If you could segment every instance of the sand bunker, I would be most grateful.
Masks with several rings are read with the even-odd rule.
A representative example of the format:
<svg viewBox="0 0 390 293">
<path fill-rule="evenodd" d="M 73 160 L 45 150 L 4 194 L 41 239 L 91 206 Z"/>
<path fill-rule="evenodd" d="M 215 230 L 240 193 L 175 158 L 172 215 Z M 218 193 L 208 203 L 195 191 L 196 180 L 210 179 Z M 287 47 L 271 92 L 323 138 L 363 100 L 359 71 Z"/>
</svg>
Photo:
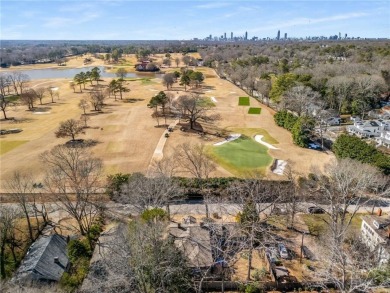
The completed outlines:
<svg viewBox="0 0 390 293">
<path fill-rule="evenodd" d="M 214 144 L 214 146 L 218 146 L 237 139 L 242 135 L 240 134 L 232 134 L 228 136 L 224 141 L 220 142 Z"/>
<path fill-rule="evenodd" d="M 153 89 L 148 89 L 151 91 L 157 91 L 159 90 Z"/>
<path fill-rule="evenodd" d="M 261 135 L 255 135 L 254 139 L 261 144 L 265 145 L 267 147 L 270 149 L 279 149 L 270 144 L 263 141 L 262 142 L 262 138 L 265 136 Z"/>
<path fill-rule="evenodd" d="M 33 114 L 48 114 L 52 113 L 49 111 L 47 112 L 33 112 Z"/>
<path fill-rule="evenodd" d="M 211 100 L 215 103 L 217 103 L 218 102 L 215 97 L 211 97 Z"/>
<path fill-rule="evenodd" d="M 284 170 L 287 164 L 287 162 L 282 160 L 276 160 L 275 167 L 275 168 L 272 172 L 279 175 L 284 175 Z"/>
</svg>

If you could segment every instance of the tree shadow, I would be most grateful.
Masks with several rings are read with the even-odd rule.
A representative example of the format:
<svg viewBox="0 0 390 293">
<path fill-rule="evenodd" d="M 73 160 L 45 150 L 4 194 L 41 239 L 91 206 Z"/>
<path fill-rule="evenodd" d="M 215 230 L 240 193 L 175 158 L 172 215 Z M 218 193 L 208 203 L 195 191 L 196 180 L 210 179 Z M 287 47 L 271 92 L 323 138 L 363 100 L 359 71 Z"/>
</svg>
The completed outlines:
<svg viewBox="0 0 390 293">
<path fill-rule="evenodd" d="M 143 101 L 146 99 L 141 99 L 137 98 L 139 99 L 133 98 L 126 98 L 128 99 L 123 99 L 122 102 L 125 103 L 134 103 L 136 102 Z"/>
<path fill-rule="evenodd" d="M 70 147 L 81 147 L 83 148 L 92 147 L 102 142 L 96 140 L 90 139 L 85 140 L 83 139 L 76 139 L 74 140 L 66 141 L 65 146 Z"/>
</svg>

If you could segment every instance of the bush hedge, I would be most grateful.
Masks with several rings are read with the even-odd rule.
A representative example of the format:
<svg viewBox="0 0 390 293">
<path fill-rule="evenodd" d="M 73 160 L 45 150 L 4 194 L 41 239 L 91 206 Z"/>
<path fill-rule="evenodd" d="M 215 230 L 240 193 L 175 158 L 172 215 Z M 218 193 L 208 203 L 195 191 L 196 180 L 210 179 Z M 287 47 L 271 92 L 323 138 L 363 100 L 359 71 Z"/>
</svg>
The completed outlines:
<svg viewBox="0 0 390 293">
<path fill-rule="evenodd" d="M 342 134 L 337 138 L 332 147 L 333 151 L 338 158 L 349 158 L 354 159 L 362 163 L 370 164 L 379 168 L 384 174 L 389 175 L 390 173 L 390 156 L 387 155 L 375 148 L 375 146 L 368 144 L 364 141 L 358 137 L 352 136 L 346 134 Z"/>
</svg>

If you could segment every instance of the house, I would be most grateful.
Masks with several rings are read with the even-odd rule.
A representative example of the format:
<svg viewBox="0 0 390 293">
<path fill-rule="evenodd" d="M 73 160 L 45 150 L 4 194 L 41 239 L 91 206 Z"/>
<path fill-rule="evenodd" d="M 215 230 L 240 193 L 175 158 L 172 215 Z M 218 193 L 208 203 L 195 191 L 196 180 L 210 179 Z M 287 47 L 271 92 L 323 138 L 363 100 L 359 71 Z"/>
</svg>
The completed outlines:
<svg viewBox="0 0 390 293">
<path fill-rule="evenodd" d="M 204 270 L 207 271 L 214 263 L 210 238 L 210 232 L 208 228 L 203 225 L 199 224 L 187 224 L 171 223 L 168 228 L 168 233 L 170 237 L 173 237 L 174 243 L 177 248 L 182 251 L 188 260 L 189 266 L 194 271 Z"/>
<path fill-rule="evenodd" d="M 380 126 L 376 120 L 369 120 L 367 121 L 355 121 L 353 126 L 348 126 L 347 129 L 348 133 L 358 135 L 356 136 L 363 137 L 379 137 L 381 132 Z"/>
<path fill-rule="evenodd" d="M 384 264 L 388 262 L 390 258 L 390 216 L 381 216 L 381 209 L 377 215 L 372 215 L 364 216 L 362 219 L 361 233 L 363 242 L 365 243 L 370 250 L 374 251 L 376 250 L 378 254 L 379 264 Z"/>
<path fill-rule="evenodd" d="M 30 247 L 25 257 L 17 271 L 13 279 L 14 282 L 26 284 L 36 282 L 58 282 L 65 271 L 68 270 L 70 263 L 67 254 L 67 243 L 66 238 L 57 234 L 47 236 L 40 236 Z"/>
<path fill-rule="evenodd" d="M 331 117 L 327 119 L 326 119 L 325 123 L 330 126 L 339 125 L 340 125 L 341 119 L 340 117 Z"/>
<path fill-rule="evenodd" d="M 388 148 L 390 148 L 390 131 L 382 131 L 380 137 L 376 138 L 377 146 L 384 146 Z"/>
</svg>

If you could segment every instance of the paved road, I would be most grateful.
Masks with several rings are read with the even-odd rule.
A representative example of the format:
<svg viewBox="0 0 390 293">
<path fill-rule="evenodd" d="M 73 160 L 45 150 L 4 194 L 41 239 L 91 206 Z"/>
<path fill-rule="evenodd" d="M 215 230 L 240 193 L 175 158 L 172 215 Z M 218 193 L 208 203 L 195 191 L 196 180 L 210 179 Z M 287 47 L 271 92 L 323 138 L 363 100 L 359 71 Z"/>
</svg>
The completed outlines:
<svg viewBox="0 0 390 293">
<path fill-rule="evenodd" d="M 187 203 L 183 204 L 170 204 L 170 210 L 171 214 L 190 215 L 206 215 L 206 205 L 203 203 L 196 203 L 190 204 Z M 220 215 L 232 216 L 236 216 L 237 214 L 243 207 L 239 204 L 210 203 L 208 206 L 209 214 L 216 213 Z M 128 204 L 122 204 L 110 202 L 106 206 L 109 212 L 112 216 L 125 217 L 140 214 L 136 207 Z M 50 216 L 55 222 L 69 216 L 66 212 L 61 209 L 57 203 L 51 203 L 46 205 Z M 282 211 L 282 212 L 288 210 L 288 204 L 280 204 L 272 205 L 272 203 L 261 203 L 258 208 L 266 214 L 270 214 L 275 207 Z M 314 205 L 311 203 L 301 202 L 297 204 L 299 212 L 306 212 L 308 207 Z M 358 213 L 371 213 L 372 209 L 372 206 L 363 206 L 358 209 Z M 382 206 L 380 207 L 384 213 L 390 213 L 390 204 L 387 206 Z M 352 212 L 356 209 L 355 205 L 348 206 L 348 211 Z M 327 211 L 328 207 L 325 205 L 318 205 Z M 14 203 L 4 204 L 1 205 L 9 205 L 18 206 Z M 376 206 L 375 210 L 379 209 Z"/>
</svg>

